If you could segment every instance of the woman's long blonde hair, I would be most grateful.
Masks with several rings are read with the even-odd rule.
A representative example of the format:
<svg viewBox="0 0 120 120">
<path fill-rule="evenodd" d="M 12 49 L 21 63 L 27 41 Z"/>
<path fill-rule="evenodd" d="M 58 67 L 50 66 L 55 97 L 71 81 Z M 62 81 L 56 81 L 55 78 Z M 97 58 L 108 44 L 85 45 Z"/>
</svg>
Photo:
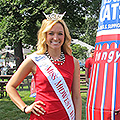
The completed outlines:
<svg viewBox="0 0 120 120">
<path fill-rule="evenodd" d="M 71 35 L 70 37 L 69 31 L 64 21 L 63 20 L 53 21 L 52 21 L 45 19 L 42 21 L 42 25 L 39 31 L 38 32 L 38 36 L 37 51 L 38 54 L 43 54 L 47 51 L 46 38 L 46 34 L 56 23 L 60 23 L 63 27 L 65 35 L 64 41 L 65 39 L 63 46 L 62 47 L 62 51 L 66 54 L 67 54 L 71 55 L 72 53 L 72 51 L 70 47 L 71 39 Z"/>
</svg>

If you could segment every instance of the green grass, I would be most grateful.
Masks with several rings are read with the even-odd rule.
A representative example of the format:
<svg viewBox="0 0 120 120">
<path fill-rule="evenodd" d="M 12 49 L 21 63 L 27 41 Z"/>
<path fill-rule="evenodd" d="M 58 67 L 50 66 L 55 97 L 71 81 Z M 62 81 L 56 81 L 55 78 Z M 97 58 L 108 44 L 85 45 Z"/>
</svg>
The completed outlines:
<svg viewBox="0 0 120 120">
<path fill-rule="evenodd" d="M 6 97 L 5 97 L 1 99 L 0 100 L 0 120 L 29 120 L 30 114 L 25 114 L 18 109 L 15 105 L 10 99 L 8 96 Z M 29 97 L 30 93 L 30 91 L 19 91 L 19 93 L 22 99 L 25 103 L 29 105 L 30 104 L 33 102 L 34 102 L 35 99 L 31 97 Z M 87 94 L 85 93 L 81 93 L 82 99 L 82 120 L 86 120 L 85 108 L 86 106 L 86 98 Z"/>
<path fill-rule="evenodd" d="M 30 115 L 31 114 L 25 114 L 18 109 L 15 105 L 10 99 L 9 97 L 5 97 L 2 99 L 0 99 L 0 120 L 28 120 Z M 30 93 L 29 91 L 20 91 L 19 93 L 24 102 L 29 105 L 30 104 L 34 101 L 34 98 L 29 97 Z"/>
<path fill-rule="evenodd" d="M 82 120 L 86 120 L 86 105 L 87 93 L 81 93 L 82 101 Z"/>
<path fill-rule="evenodd" d="M 6 97 L 5 97 L 1 99 L 0 100 L 0 120 L 29 120 L 30 114 L 26 114 L 24 113 L 16 107 L 16 106 L 11 100 L 8 96 Z M 22 99 L 25 103 L 29 105 L 30 104 L 34 102 L 35 98 L 29 97 L 30 93 L 30 91 L 18 91 Z M 81 93 L 82 99 L 82 120 L 86 120 L 86 111 L 85 113 L 86 109 L 86 101 L 87 93 Z M 85 73 L 85 71 L 81 71 L 80 73 Z"/>
</svg>

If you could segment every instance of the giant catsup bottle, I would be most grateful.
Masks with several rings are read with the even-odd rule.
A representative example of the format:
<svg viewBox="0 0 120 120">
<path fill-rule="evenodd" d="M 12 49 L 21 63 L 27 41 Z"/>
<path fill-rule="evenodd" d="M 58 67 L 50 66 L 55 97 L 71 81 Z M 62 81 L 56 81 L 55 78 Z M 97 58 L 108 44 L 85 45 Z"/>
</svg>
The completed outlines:
<svg viewBox="0 0 120 120">
<path fill-rule="evenodd" d="M 102 0 L 102 2 L 100 14 L 98 27 L 96 39 L 95 48 L 94 58 L 94 62 L 91 73 L 90 83 L 88 92 L 86 108 L 87 120 L 120 120 L 120 113 L 116 114 L 115 115 L 115 110 L 116 110 L 120 109 L 120 0 Z"/>
</svg>

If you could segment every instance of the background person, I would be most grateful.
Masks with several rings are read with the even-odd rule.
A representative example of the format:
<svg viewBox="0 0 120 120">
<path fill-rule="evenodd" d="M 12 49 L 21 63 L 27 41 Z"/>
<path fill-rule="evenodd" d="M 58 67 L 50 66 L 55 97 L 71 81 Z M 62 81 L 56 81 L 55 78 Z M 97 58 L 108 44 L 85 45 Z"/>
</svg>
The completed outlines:
<svg viewBox="0 0 120 120">
<path fill-rule="evenodd" d="M 94 54 L 94 49 L 91 49 L 90 54 L 91 56 L 90 57 L 86 59 L 85 64 L 85 74 L 86 82 L 87 86 L 89 86 L 90 76 L 91 71 L 93 62 Z"/>
<path fill-rule="evenodd" d="M 67 109 L 72 108 L 72 104 L 68 102 L 69 98 L 65 100 L 66 94 L 71 94 L 72 91 L 72 100 L 75 112 L 75 120 L 81 120 L 82 104 L 82 102 L 80 92 L 80 70 L 78 60 L 74 58 L 71 56 L 72 52 L 70 47 L 71 39 L 68 28 L 63 20 L 59 18 L 60 19 L 55 19 L 55 17 L 52 18 L 48 18 L 44 20 L 43 20 L 41 28 L 38 32 L 38 36 L 37 51 L 25 59 L 8 83 L 6 87 L 7 92 L 12 100 L 19 108 L 20 109 L 27 114 L 31 112 L 30 120 L 69 120 L 69 118 L 65 108 L 61 102 L 62 101 L 59 100 L 64 100 L 65 105 L 68 106 Z M 17 90 L 16 89 L 24 79 L 30 72 L 32 72 L 34 76 L 36 87 L 36 97 L 35 102 L 34 102 L 30 105 L 29 106 L 24 103 L 18 94 Z M 52 80 L 57 80 L 58 77 L 59 82 L 54 84 L 59 93 L 62 94 L 63 99 L 59 98 L 60 97 L 55 94 L 57 94 L 53 89 L 55 88 L 50 85 L 49 79 Z M 58 74 L 56 74 L 52 68 L 50 71 L 50 68 L 52 65 L 54 69 L 54 66 L 63 78 L 59 78 Z M 63 79 L 68 87 L 68 91 L 66 92 L 65 93 L 66 89 L 63 85 L 65 83 L 60 83 Z M 47 64 L 50 63 L 51 66 L 45 70 L 44 67 L 49 66 L 49 64 Z M 69 115 L 73 116 L 73 110 Z M 57 15 L 54 12 L 51 16 Z M 46 59 L 49 59 L 47 63 L 43 63 L 47 60 Z M 46 70 L 49 75 L 47 77 L 46 74 Z M 42 62 L 40 61 L 45 58 Z M 41 64 L 40 66 L 37 64 Z M 43 69 L 41 67 L 42 65 Z"/>
</svg>

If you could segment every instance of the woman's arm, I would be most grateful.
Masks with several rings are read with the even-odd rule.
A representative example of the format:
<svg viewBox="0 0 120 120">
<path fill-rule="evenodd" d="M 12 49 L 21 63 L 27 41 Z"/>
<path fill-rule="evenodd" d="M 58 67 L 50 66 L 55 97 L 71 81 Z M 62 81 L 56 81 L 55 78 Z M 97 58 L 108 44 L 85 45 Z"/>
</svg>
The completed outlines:
<svg viewBox="0 0 120 120">
<path fill-rule="evenodd" d="M 72 90 L 72 96 L 75 109 L 75 112 L 76 120 L 81 120 L 82 114 L 82 101 L 80 91 L 80 68 L 79 63 L 77 59 L 74 59 L 74 62 L 75 66 L 73 79 Z"/>
<path fill-rule="evenodd" d="M 32 112 L 37 115 L 39 116 L 39 114 L 35 112 L 37 111 L 38 112 L 41 114 L 44 114 L 45 111 L 44 110 L 40 105 L 40 104 L 44 105 L 45 104 L 41 101 L 34 102 L 34 103 L 29 106 L 26 105 L 21 98 L 18 93 L 16 89 L 25 78 L 30 72 L 35 72 L 36 70 L 35 71 L 36 66 L 33 61 L 29 58 L 25 59 L 18 69 L 9 81 L 6 87 L 6 90 L 12 101 L 15 103 L 17 107 L 23 111 L 24 111 L 24 109 L 26 106 L 25 113 L 29 113 Z"/>
<path fill-rule="evenodd" d="M 20 109 L 23 111 L 23 110 L 26 105 L 22 100 L 19 95 L 16 89 L 28 74 L 31 72 L 34 65 L 31 59 L 30 58 L 26 58 L 28 59 L 25 59 L 18 69 L 15 73 L 11 78 L 8 83 L 6 87 L 6 90 L 8 94 L 12 100 L 19 108 Z"/>
</svg>

